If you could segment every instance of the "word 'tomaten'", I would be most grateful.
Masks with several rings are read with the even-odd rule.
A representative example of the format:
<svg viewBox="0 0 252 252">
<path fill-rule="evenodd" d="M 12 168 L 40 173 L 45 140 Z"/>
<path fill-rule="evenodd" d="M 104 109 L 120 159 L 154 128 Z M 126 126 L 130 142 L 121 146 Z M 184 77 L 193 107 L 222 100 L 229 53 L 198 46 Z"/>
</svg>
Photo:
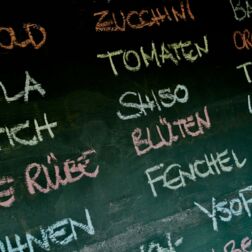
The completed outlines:
<svg viewBox="0 0 252 252">
<path fill-rule="evenodd" d="M 149 67 L 151 62 L 158 67 L 161 68 L 163 64 L 167 61 L 177 65 L 182 61 L 187 61 L 192 63 L 199 59 L 203 57 L 204 54 L 208 54 L 209 50 L 207 37 L 206 34 L 203 38 L 203 45 L 200 46 L 199 43 L 190 41 L 181 41 L 174 43 L 169 44 L 165 44 L 164 42 L 159 45 L 159 50 L 157 50 L 157 46 L 153 41 L 151 44 L 151 48 L 147 54 L 147 50 L 141 45 L 139 52 L 135 50 L 118 50 L 101 54 L 97 54 L 97 58 L 102 59 L 108 59 L 112 70 L 114 75 L 117 76 L 118 72 L 116 64 L 120 62 L 117 57 L 121 55 L 121 60 L 126 70 L 133 72 L 137 72 L 141 69 L 143 64 L 147 68 Z"/>
</svg>

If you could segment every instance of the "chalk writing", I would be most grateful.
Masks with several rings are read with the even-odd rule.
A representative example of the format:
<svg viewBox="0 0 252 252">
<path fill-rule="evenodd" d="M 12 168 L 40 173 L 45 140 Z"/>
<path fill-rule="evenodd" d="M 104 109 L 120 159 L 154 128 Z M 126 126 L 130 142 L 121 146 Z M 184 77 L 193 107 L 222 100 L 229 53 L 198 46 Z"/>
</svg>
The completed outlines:
<svg viewBox="0 0 252 252">
<path fill-rule="evenodd" d="M 249 186 L 245 188 L 240 190 L 239 191 L 239 196 L 236 198 L 229 200 L 225 200 L 218 203 L 216 203 L 216 200 L 213 196 L 212 201 L 212 207 L 211 211 L 208 210 L 197 202 L 193 203 L 205 214 L 212 220 L 213 229 L 214 231 L 218 231 L 218 220 L 219 220 L 223 222 L 229 222 L 232 220 L 233 216 L 241 216 L 245 210 L 245 212 L 250 219 L 251 217 L 251 211 L 249 205 L 250 204 L 252 204 L 252 198 L 247 199 L 245 196 L 252 193 L 252 186 Z"/>
<path fill-rule="evenodd" d="M 119 102 L 124 108 L 128 109 L 130 108 L 134 110 L 138 110 L 138 112 L 130 115 L 126 115 L 120 111 L 117 112 L 118 117 L 123 120 L 135 119 L 141 117 L 142 115 L 147 116 L 147 111 L 148 109 L 152 111 L 156 109 L 161 112 L 163 108 L 170 108 L 177 103 L 185 103 L 188 101 L 189 97 L 188 89 L 184 85 L 178 84 L 173 91 L 169 88 L 159 90 L 158 92 L 151 91 L 151 95 L 149 96 L 147 95 L 143 96 L 138 92 L 127 91 L 119 97 Z M 132 98 L 135 98 L 136 102 L 128 102 L 124 100 L 132 100 Z M 142 101 L 145 99 L 146 102 Z"/>
<path fill-rule="evenodd" d="M 0 243 L 0 248 L 1 252 L 24 252 L 25 249 L 31 252 L 37 251 L 37 248 L 44 251 L 54 251 L 51 245 L 61 246 L 65 246 L 74 241 L 78 240 L 78 235 L 76 231 L 79 230 L 83 231 L 89 235 L 94 235 L 95 232 L 88 209 L 85 209 L 85 215 L 87 223 L 88 224 L 84 224 L 76 221 L 71 218 L 66 218 L 59 221 L 46 228 L 40 226 L 40 238 L 36 237 L 30 233 L 27 232 L 25 235 L 25 240 L 22 244 L 20 235 L 15 234 L 13 242 L 9 236 L 5 236 L 5 242 L 1 240 Z"/>
<path fill-rule="evenodd" d="M 239 244 L 237 248 L 237 246 L 235 240 L 231 240 L 225 244 L 224 249 L 223 247 L 223 252 L 248 252 L 252 250 L 251 246 L 252 242 L 252 240 L 247 236 L 242 239 L 240 245 Z M 212 249 L 212 252 L 215 252 L 215 249 Z M 249 251 L 247 250 L 248 248 L 249 250 Z"/>
<path fill-rule="evenodd" d="M 234 18 L 238 21 L 241 21 L 247 18 L 250 18 L 252 14 L 252 4 L 251 0 L 229 0 L 234 14 Z"/>
<path fill-rule="evenodd" d="M 148 179 L 148 183 L 150 186 L 154 197 L 157 197 L 157 193 L 155 185 L 158 182 L 163 184 L 163 187 L 172 190 L 176 190 L 187 186 L 188 183 L 186 179 L 190 181 L 196 182 L 198 178 L 206 178 L 212 175 L 220 175 L 223 173 L 231 172 L 235 168 L 241 169 L 246 163 L 246 159 L 239 161 L 237 156 L 233 150 L 231 152 L 227 149 L 219 153 L 211 154 L 205 154 L 203 159 L 193 161 L 193 162 L 188 164 L 189 171 L 185 171 L 179 163 L 175 163 L 168 165 L 166 170 L 163 163 L 159 164 L 147 169 L 145 173 Z M 149 174 L 153 174 L 154 172 L 154 176 Z M 160 171 L 162 173 L 160 176 Z"/>
<path fill-rule="evenodd" d="M 178 65 L 183 60 L 193 63 L 198 59 L 203 57 L 204 54 L 208 54 L 209 50 L 207 37 L 206 34 L 203 38 L 203 45 L 200 46 L 199 43 L 190 41 L 180 42 L 169 44 L 161 43 L 159 52 L 157 48 L 156 44 L 152 41 L 150 54 L 147 54 L 146 49 L 142 45 L 140 48 L 140 52 L 133 50 L 119 50 L 102 54 L 98 54 L 96 58 L 103 59 L 108 59 L 112 70 L 114 75 L 117 76 L 118 72 L 116 67 L 114 57 L 117 56 L 122 56 L 122 61 L 126 70 L 134 72 L 139 71 L 142 67 L 143 63 L 147 69 L 150 65 L 150 61 L 154 62 L 155 65 L 160 68 L 167 60 L 173 64 Z"/>
<path fill-rule="evenodd" d="M 3 92 L 5 100 L 9 103 L 13 101 L 15 101 L 23 97 L 24 97 L 24 102 L 28 102 L 29 100 L 29 93 L 32 91 L 36 91 L 42 96 L 46 95 L 46 91 L 42 88 L 41 84 L 31 77 L 28 71 L 25 71 L 25 75 L 26 77 L 24 90 L 13 96 L 12 97 L 8 96 L 7 91 L 3 83 L 1 82 L 0 81 L 0 86 Z"/>
<path fill-rule="evenodd" d="M 233 39 L 235 47 L 239 50 L 245 49 L 250 50 L 248 49 L 252 49 L 252 32 L 250 30 L 246 29 L 242 32 L 238 31 L 235 31 L 233 34 Z"/>
<path fill-rule="evenodd" d="M 24 31 L 25 31 L 28 38 L 22 42 L 18 42 L 16 37 L 16 33 L 12 27 L 0 27 L 0 33 L 5 35 L 4 40 L 5 41 L 0 42 L 0 48 L 6 49 L 9 50 L 14 49 L 14 47 L 18 47 L 23 48 L 27 47 L 28 45 L 32 45 L 34 49 L 39 49 L 45 44 L 46 40 L 46 30 L 42 26 L 35 24 L 29 23 L 25 23 L 23 26 Z M 38 34 L 39 32 L 40 36 L 36 36 L 36 40 L 34 34 Z M 36 33 L 33 32 L 36 30 Z"/>
<path fill-rule="evenodd" d="M 177 121 L 169 122 L 164 118 L 160 117 L 159 124 L 155 124 L 155 129 L 147 127 L 144 130 L 140 128 L 135 128 L 131 135 L 134 147 L 137 155 L 140 156 L 147 153 L 153 149 L 158 149 L 164 147 L 169 147 L 173 145 L 173 143 L 178 141 L 182 138 L 186 138 L 187 136 L 194 137 L 205 134 L 204 128 L 209 129 L 211 128 L 211 124 L 210 119 L 208 114 L 207 106 L 204 107 L 204 119 L 199 112 L 196 112 L 195 115 L 191 115 L 186 118 L 175 120 Z M 143 138 L 143 131 L 146 135 L 146 138 Z M 154 138 L 158 138 L 158 142 L 157 139 L 155 144 L 154 142 Z"/>
<path fill-rule="evenodd" d="M 64 186 L 76 182 L 85 176 L 91 178 L 96 178 L 99 172 L 99 164 L 95 167 L 94 171 L 86 170 L 90 165 L 90 159 L 87 157 L 96 153 L 94 149 L 90 149 L 82 153 L 76 160 L 76 161 L 68 159 L 63 162 L 63 168 L 61 169 L 57 159 L 53 153 L 51 153 L 47 156 L 47 160 L 48 166 L 53 166 L 51 169 L 42 164 L 34 163 L 30 164 L 26 167 L 25 174 L 25 182 L 27 186 L 28 192 L 33 195 L 39 192 L 42 193 L 47 193 L 53 190 L 57 190 L 60 186 Z M 11 207 L 15 201 L 15 191 L 13 185 L 9 186 L 10 185 L 14 183 L 14 178 L 9 176 L 0 178 L 0 187 L 3 187 L 3 189 L 0 193 L 0 207 Z M 42 177 L 45 182 L 41 182 Z M 5 187 L 8 186 L 8 189 Z"/>
<path fill-rule="evenodd" d="M 176 250 L 175 248 L 179 246 L 183 243 L 183 238 L 180 238 L 175 241 L 173 245 L 173 243 L 171 238 L 171 234 L 169 233 L 166 234 L 167 243 L 167 247 L 165 248 L 163 247 L 158 243 L 151 242 L 148 246 L 142 245 L 140 248 L 140 252 L 150 252 L 154 251 L 161 252 L 176 252 Z M 146 249 L 144 248 L 147 247 Z"/>
<path fill-rule="evenodd" d="M 248 95 L 248 109 L 250 114 L 252 114 L 252 108 L 251 97 L 252 96 Z"/>
<path fill-rule="evenodd" d="M 95 27 L 96 31 L 100 31 L 107 32 L 117 31 L 122 32 L 128 29 L 141 29 L 145 27 L 151 27 L 155 25 L 160 26 L 164 22 L 178 22 L 182 21 L 195 20 L 195 16 L 193 14 L 191 9 L 189 0 L 178 0 L 173 5 L 172 1 L 168 2 L 172 5 L 153 8 L 147 8 L 137 11 L 138 10 L 133 10 L 126 13 L 122 10 L 116 12 L 105 10 L 94 13 L 94 17 L 99 17 Z"/>
<path fill-rule="evenodd" d="M 30 122 L 31 121 L 27 120 L 24 122 L 10 128 L 6 126 L 2 127 L 0 127 L 0 135 L 4 133 L 7 137 L 9 141 L 10 146 L 12 147 L 16 146 L 16 142 L 22 145 L 31 146 L 37 145 L 38 143 L 43 141 L 44 139 L 42 134 L 43 130 L 48 132 L 50 137 L 54 139 L 54 134 L 52 130 L 53 128 L 57 127 L 57 122 L 55 122 L 49 123 L 47 117 L 46 113 L 44 113 L 44 124 L 40 125 L 37 120 L 38 119 L 34 119 L 33 124 L 36 134 L 32 138 L 28 140 L 20 137 L 21 136 L 18 136 L 19 133 L 24 130 L 24 131 L 30 128 Z M 1 146 L 0 149 L 1 151 Z"/>
<path fill-rule="evenodd" d="M 25 175 L 28 192 L 31 194 L 34 194 L 38 192 L 43 193 L 47 193 L 53 190 L 57 190 L 60 186 L 64 186 L 78 181 L 84 176 L 92 178 L 96 178 L 99 172 L 99 164 L 95 167 L 94 171 L 87 171 L 88 166 L 89 168 L 90 161 L 87 157 L 91 155 L 96 153 L 94 149 L 90 149 L 82 153 L 77 159 L 77 161 L 68 159 L 63 162 L 63 166 L 62 170 L 64 174 L 64 178 L 60 173 L 60 167 L 58 163 L 57 159 L 53 153 L 51 153 L 47 156 L 47 160 L 48 166 L 52 166 L 51 169 L 42 164 L 32 163 L 28 165 L 25 171 Z M 41 177 L 43 177 L 43 181 L 46 181 L 46 185 L 42 186 Z M 50 170 L 54 174 L 50 176 Z M 52 181 L 55 180 L 55 182 Z"/>
<path fill-rule="evenodd" d="M 250 72 L 252 68 L 251 69 L 252 65 L 252 62 L 247 62 L 245 63 L 240 65 L 235 68 L 239 69 L 243 69 L 246 79 L 248 83 L 252 83 L 252 81 L 251 72 Z M 252 113 L 251 97 L 249 94 L 247 98 L 248 104 L 248 110 L 251 115 Z M 248 67 L 249 66 L 251 67 Z"/>
<path fill-rule="evenodd" d="M 1 200 L 3 197 L 3 201 L 0 201 L 0 206 L 3 207 L 11 207 L 15 200 L 15 196 L 14 195 L 15 191 L 13 186 L 10 186 L 9 188 L 2 191 L 0 191 L 0 196 Z M 11 177 L 9 176 L 7 177 L 2 177 L 0 180 L 0 185 L 1 187 L 5 187 L 5 186 L 13 183 L 14 181 L 15 180 Z"/>
<path fill-rule="evenodd" d="M 244 71 L 245 76 L 248 83 L 251 83 L 251 81 L 252 83 L 251 74 L 249 70 L 251 70 L 252 68 L 251 69 L 252 65 L 252 62 L 247 62 L 245 63 L 240 65 L 235 68 L 239 69 L 243 69 Z M 249 66 L 251 67 L 248 67 Z"/>
</svg>

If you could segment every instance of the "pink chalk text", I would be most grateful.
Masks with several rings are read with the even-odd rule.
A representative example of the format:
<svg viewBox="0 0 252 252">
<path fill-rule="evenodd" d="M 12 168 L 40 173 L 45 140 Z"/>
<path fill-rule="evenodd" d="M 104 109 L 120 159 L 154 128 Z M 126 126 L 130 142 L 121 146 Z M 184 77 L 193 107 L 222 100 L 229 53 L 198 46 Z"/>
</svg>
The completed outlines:
<svg viewBox="0 0 252 252">
<path fill-rule="evenodd" d="M 47 193 L 53 190 L 57 190 L 60 186 L 64 186 L 78 181 L 83 177 L 96 178 L 99 172 L 99 165 L 96 165 L 95 168 L 88 172 L 88 168 L 90 165 L 90 160 L 88 156 L 95 154 L 95 150 L 91 149 L 82 153 L 76 160 L 72 160 L 68 159 L 62 163 L 62 168 L 55 157 L 54 153 L 50 153 L 47 157 L 47 165 L 36 163 L 32 163 L 28 165 L 25 171 L 25 175 L 27 188 L 30 194 L 43 193 Z M 43 185 L 39 182 L 41 178 L 45 179 L 46 183 L 47 184 Z M 62 171 L 63 175 L 60 174 Z"/>
<path fill-rule="evenodd" d="M 204 108 L 204 114 L 202 117 L 199 112 L 196 112 L 195 115 L 189 115 L 188 117 L 180 119 L 170 122 L 165 118 L 160 117 L 159 124 L 155 124 L 155 129 L 147 127 L 145 129 L 137 128 L 131 134 L 134 147 L 137 155 L 140 156 L 145 154 L 155 149 L 159 149 L 163 147 L 172 147 L 173 143 L 185 138 L 190 137 L 196 137 L 205 134 L 205 129 L 211 129 L 211 122 L 208 113 L 207 105 Z M 154 137 L 160 139 L 154 143 Z"/>
</svg>

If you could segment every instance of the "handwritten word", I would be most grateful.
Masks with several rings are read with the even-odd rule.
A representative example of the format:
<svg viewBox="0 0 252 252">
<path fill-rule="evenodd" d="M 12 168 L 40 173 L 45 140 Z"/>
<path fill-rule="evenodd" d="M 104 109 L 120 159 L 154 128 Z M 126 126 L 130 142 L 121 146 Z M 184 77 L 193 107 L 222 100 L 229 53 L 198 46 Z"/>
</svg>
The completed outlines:
<svg viewBox="0 0 252 252">
<path fill-rule="evenodd" d="M 50 153 L 47 157 L 47 161 L 48 165 L 54 166 L 50 169 L 43 164 L 33 163 L 28 165 L 25 172 L 25 175 L 28 192 L 31 194 L 35 194 L 37 192 L 43 193 L 47 193 L 53 190 L 57 190 L 60 186 L 64 186 L 76 182 L 85 176 L 87 177 L 94 178 L 98 175 L 99 171 L 99 165 L 97 165 L 94 171 L 90 172 L 86 170 L 88 168 L 90 161 L 87 157 L 95 153 L 95 150 L 91 149 L 83 152 L 81 156 L 77 158 L 77 165 L 75 160 L 68 159 L 63 163 L 63 167 L 62 169 L 64 173 L 64 179 L 60 173 L 60 168 L 58 162 L 57 164 L 57 159 L 53 153 Z M 41 183 L 41 178 L 43 178 L 42 181 L 46 180 L 46 184 L 44 187 L 40 184 Z M 50 170 L 54 170 L 51 173 L 54 173 L 54 176 L 50 175 L 50 171 Z M 54 178 L 55 182 L 52 182 Z"/>
<path fill-rule="evenodd" d="M 251 245 L 252 241 L 248 236 L 243 238 L 240 245 L 238 245 L 239 247 L 237 248 L 235 241 L 236 240 L 232 240 L 226 243 L 226 245 L 224 247 L 223 252 L 247 252 L 251 251 L 252 247 L 251 249 Z M 215 252 L 214 248 L 213 250 L 212 248 L 212 252 Z M 250 249 L 249 251 L 246 249 Z"/>
<path fill-rule="evenodd" d="M 127 115 L 122 114 L 119 110 L 117 113 L 118 117 L 123 120 L 135 119 L 147 114 L 146 110 L 149 109 L 153 111 L 156 107 L 158 111 L 162 111 L 162 108 L 169 108 L 175 105 L 177 102 L 182 103 L 186 103 L 189 98 L 188 89 L 183 85 L 178 84 L 173 91 L 169 88 L 159 90 L 156 95 L 152 89 L 151 92 L 151 98 L 146 94 L 143 98 L 140 93 L 136 92 L 128 91 L 121 95 L 119 102 L 123 107 L 128 108 L 139 111 L 138 113 Z M 137 103 L 128 102 L 123 101 L 128 98 L 131 101 L 132 97 L 136 98 Z M 144 104 L 143 99 L 147 100 Z"/>
<path fill-rule="evenodd" d="M 0 202 L 0 206 L 3 207 L 11 207 L 15 200 L 15 196 L 14 195 L 15 191 L 13 186 L 10 186 L 9 188 L 2 191 L 0 191 L 0 198 L 6 199 L 5 200 Z M 5 187 L 5 186 L 13 183 L 14 181 L 14 179 L 13 178 L 8 176 L 9 177 L 2 177 L 0 180 L 0 185 L 1 187 Z"/>
<path fill-rule="evenodd" d="M 44 96 L 46 92 L 42 87 L 40 83 L 39 83 L 31 77 L 28 71 L 25 71 L 25 75 L 26 77 L 24 90 L 13 96 L 12 97 L 8 96 L 7 91 L 5 87 L 1 81 L 0 82 L 0 86 L 3 92 L 5 100 L 9 103 L 13 101 L 15 101 L 21 98 L 22 97 L 24 97 L 24 101 L 27 102 L 29 101 L 29 93 L 32 91 L 36 91 L 41 94 L 40 95 Z"/>
<path fill-rule="evenodd" d="M 142 252 L 150 252 L 154 251 L 161 252 L 176 252 L 175 247 L 176 247 L 180 246 L 183 242 L 183 238 L 179 238 L 173 245 L 170 232 L 166 234 L 167 243 L 168 247 L 166 248 L 164 248 L 158 243 L 151 242 L 148 247 L 148 251 L 143 244 L 140 248 L 140 250 Z"/>
<path fill-rule="evenodd" d="M 240 169 L 247 163 L 245 158 L 241 163 L 238 159 L 234 151 L 232 150 L 230 155 L 230 151 L 226 149 L 222 152 L 213 154 L 211 153 L 208 155 L 205 154 L 203 159 L 194 161 L 188 164 L 189 171 L 181 170 L 182 166 L 178 163 L 174 163 L 170 165 L 163 171 L 164 167 L 163 163 L 160 164 L 147 169 L 145 173 L 148 178 L 148 183 L 150 186 L 154 197 L 157 197 L 157 193 L 154 184 L 158 182 L 162 182 L 164 187 L 172 190 L 176 190 L 183 187 L 187 186 L 186 178 L 191 181 L 195 182 L 197 181 L 197 177 L 202 178 L 206 178 L 211 175 L 220 175 L 223 173 L 231 172 L 235 167 Z M 155 178 L 151 178 L 150 174 L 161 170 L 163 174 L 160 176 L 155 176 Z M 233 163 L 231 163 L 231 159 L 233 159 Z"/>
<path fill-rule="evenodd" d="M 52 128 L 58 127 L 57 126 L 57 122 L 55 122 L 49 123 L 47 117 L 46 113 L 44 113 L 44 125 L 39 125 L 39 124 L 36 118 L 33 122 L 34 123 L 34 127 L 36 132 L 36 137 L 35 135 L 30 139 L 29 140 L 22 138 L 18 135 L 21 131 L 26 130 L 30 128 L 30 121 L 28 120 L 27 119 L 25 123 L 21 123 L 15 126 L 10 128 L 6 126 L 2 127 L 0 127 L 0 134 L 6 134 L 7 137 L 9 141 L 9 143 L 13 148 L 16 144 L 14 143 L 18 143 L 22 145 L 31 146 L 37 145 L 38 143 L 43 141 L 43 137 L 41 132 L 47 130 L 51 138 L 54 138 L 54 134 L 52 130 Z M 1 146 L 0 149 L 1 151 Z"/>
<path fill-rule="evenodd" d="M 167 21 L 172 22 L 176 21 L 177 22 L 181 21 L 194 20 L 195 18 L 191 10 L 189 0 L 184 1 L 180 0 L 178 5 L 181 10 L 176 10 L 176 7 L 172 5 L 167 8 L 165 5 L 160 8 L 143 9 L 139 11 L 133 10 L 126 13 L 121 10 L 117 13 L 106 10 L 94 13 L 94 17 L 99 17 L 98 21 L 95 27 L 96 31 L 102 31 L 107 32 L 116 31 L 123 32 L 130 28 L 131 29 L 141 29 L 145 27 L 151 27 L 154 25 L 160 26 L 163 22 Z"/>
<path fill-rule="evenodd" d="M 1 42 L 0 43 L 0 48 L 6 49 L 10 50 L 15 48 L 13 47 L 17 47 L 24 48 L 31 44 L 34 48 L 34 49 L 38 49 L 42 47 L 45 44 L 46 40 L 46 31 L 42 26 L 35 24 L 27 23 L 23 25 L 23 29 L 24 29 L 28 37 L 25 41 L 19 42 L 17 41 L 16 34 L 13 28 L 11 27 L 0 27 L 0 33 L 3 33 L 7 35 L 6 40 L 5 38 L 5 43 Z M 40 41 L 36 41 L 34 38 L 34 34 L 38 34 L 39 32 L 40 34 Z M 35 31 L 36 29 L 36 33 L 32 32 Z"/>
<path fill-rule="evenodd" d="M 234 0 L 230 0 L 230 2 L 232 9 L 234 13 L 234 17 L 237 21 L 241 21 L 245 19 L 246 18 L 250 18 L 250 17 L 252 13 L 252 2 L 249 0 L 235 0 L 236 4 L 234 4 Z"/>
<path fill-rule="evenodd" d="M 25 178 L 28 191 L 31 194 L 35 194 L 38 192 L 47 193 L 53 190 L 57 190 L 61 185 L 64 186 L 68 184 L 76 182 L 85 176 L 87 177 L 94 178 L 98 175 L 99 171 L 99 166 L 96 166 L 96 169 L 92 172 L 87 170 L 90 163 L 90 159 L 87 159 L 88 156 L 94 154 L 96 150 L 88 150 L 83 152 L 81 156 L 77 158 L 77 165 L 76 161 L 68 159 L 63 163 L 64 179 L 61 173 L 60 168 L 56 158 L 54 154 L 50 153 L 47 157 L 47 161 L 48 165 L 52 165 L 54 167 L 52 169 L 48 169 L 45 165 L 41 164 L 35 163 L 28 165 L 25 171 Z M 9 185 L 14 183 L 14 178 L 9 176 L 0 178 L 0 187 L 3 187 L 2 191 L 0 191 L 0 200 L 1 198 L 0 205 L 2 207 L 11 207 L 15 201 L 15 191 L 13 185 L 10 186 Z M 41 180 L 46 181 L 46 185 L 43 187 L 40 183 Z M 8 189 L 6 189 L 8 185 Z M 1 251 L 1 245 L 0 248 Z"/>
<path fill-rule="evenodd" d="M 150 65 L 150 61 L 154 62 L 157 67 L 161 68 L 164 63 L 168 60 L 177 66 L 183 58 L 186 61 L 193 63 L 199 58 L 203 58 L 203 53 L 208 55 L 208 42 L 206 34 L 203 38 L 204 44 L 201 48 L 198 43 L 190 41 L 180 42 L 170 44 L 166 44 L 163 42 L 160 46 L 160 51 L 157 51 L 156 45 L 153 41 L 151 45 L 151 51 L 148 55 L 142 45 L 140 48 L 140 52 L 133 50 L 119 50 L 102 54 L 98 54 L 96 58 L 103 59 L 108 59 L 112 70 L 116 77 L 118 73 L 113 57 L 117 56 L 122 55 L 122 61 L 126 70 L 136 72 L 140 70 L 143 63 L 147 69 Z"/>
<path fill-rule="evenodd" d="M 160 125 L 155 125 L 156 129 L 151 131 L 149 127 L 146 127 L 146 132 L 147 138 L 143 139 L 142 136 L 142 129 L 138 128 L 134 129 L 132 133 L 132 138 L 135 150 L 138 156 L 148 153 L 151 149 L 159 149 L 159 148 L 172 146 L 173 143 L 178 141 L 181 137 L 185 138 L 188 136 L 194 137 L 205 134 L 204 128 L 210 129 L 211 125 L 206 105 L 204 108 L 204 113 L 205 119 L 201 118 L 198 111 L 195 114 L 195 116 L 191 115 L 186 118 L 177 120 L 172 122 L 167 122 L 166 118 L 161 118 L 161 116 L 159 121 Z M 155 138 L 159 139 L 157 143 L 153 143 Z M 173 134 L 176 129 L 179 134 Z"/>
<path fill-rule="evenodd" d="M 235 46 L 238 50 L 241 50 L 246 48 L 247 50 L 252 49 L 252 34 L 250 30 L 246 29 L 242 32 L 238 31 L 235 31 L 233 35 L 233 39 Z"/>
<path fill-rule="evenodd" d="M 51 245 L 65 246 L 74 241 L 78 240 L 77 230 L 81 230 L 85 232 L 90 235 L 94 235 L 95 231 L 90 217 L 89 211 L 85 208 L 85 215 L 87 224 L 80 223 L 70 218 L 66 218 L 59 221 L 46 228 L 40 227 L 40 238 L 38 238 L 29 233 L 25 233 L 26 241 L 22 243 L 20 235 L 14 234 L 15 242 L 11 240 L 9 236 L 5 236 L 5 243 L 2 241 L 0 241 L 0 248 L 1 252 L 23 252 L 27 250 L 31 252 L 37 251 L 37 248 L 44 251 L 54 251 Z"/>
<path fill-rule="evenodd" d="M 233 216 L 240 216 L 244 213 L 243 212 L 244 209 L 249 218 L 251 218 L 251 211 L 248 204 L 252 204 L 252 198 L 246 199 L 245 195 L 243 194 L 248 193 L 252 194 L 251 193 L 252 189 L 252 185 L 240 190 L 239 191 L 239 197 L 235 198 L 231 200 L 225 200 L 220 202 L 216 204 L 216 200 L 213 196 L 212 201 L 212 212 L 210 212 L 204 207 L 198 203 L 194 202 L 195 205 L 212 220 L 213 228 L 214 231 L 218 231 L 218 221 L 217 217 L 223 222 L 229 222 L 232 220 Z"/>
<path fill-rule="evenodd" d="M 252 82 L 252 77 L 250 75 L 250 71 L 248 71 L 248 66 L 251 66 L 252 68 L 252 62 L 247 62 L 245 63 L 240 65 L 235 68 L 238 69 L 242 69 L 244 70 L 244 74 L 245 74 L 247 82 L 250 83 Z"/>
</svg>

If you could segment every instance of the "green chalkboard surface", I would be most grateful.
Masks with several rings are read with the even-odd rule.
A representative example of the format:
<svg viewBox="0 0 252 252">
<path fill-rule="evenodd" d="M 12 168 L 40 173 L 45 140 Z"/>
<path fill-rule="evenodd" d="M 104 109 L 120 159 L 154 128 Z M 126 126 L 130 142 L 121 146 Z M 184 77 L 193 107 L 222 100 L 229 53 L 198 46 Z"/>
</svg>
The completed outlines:
<svg viewBox="0 0 252 252">
<path fill-rule="evenodd" d="M 0 252 L 64 251 L 69 252 L 115 252 L 119 251 L 158 252 L 239 252 L 252 251 L 252 160 L 252 29 L 251 24 L 252 0 L 198 1 L 185 0 L 157 1 L 144 0 L 138 1 L 86 1 L 72 0 L 52 6 L 46 3 L 22 3 L 0 9 L 0 211 Z"/>
</svg>

